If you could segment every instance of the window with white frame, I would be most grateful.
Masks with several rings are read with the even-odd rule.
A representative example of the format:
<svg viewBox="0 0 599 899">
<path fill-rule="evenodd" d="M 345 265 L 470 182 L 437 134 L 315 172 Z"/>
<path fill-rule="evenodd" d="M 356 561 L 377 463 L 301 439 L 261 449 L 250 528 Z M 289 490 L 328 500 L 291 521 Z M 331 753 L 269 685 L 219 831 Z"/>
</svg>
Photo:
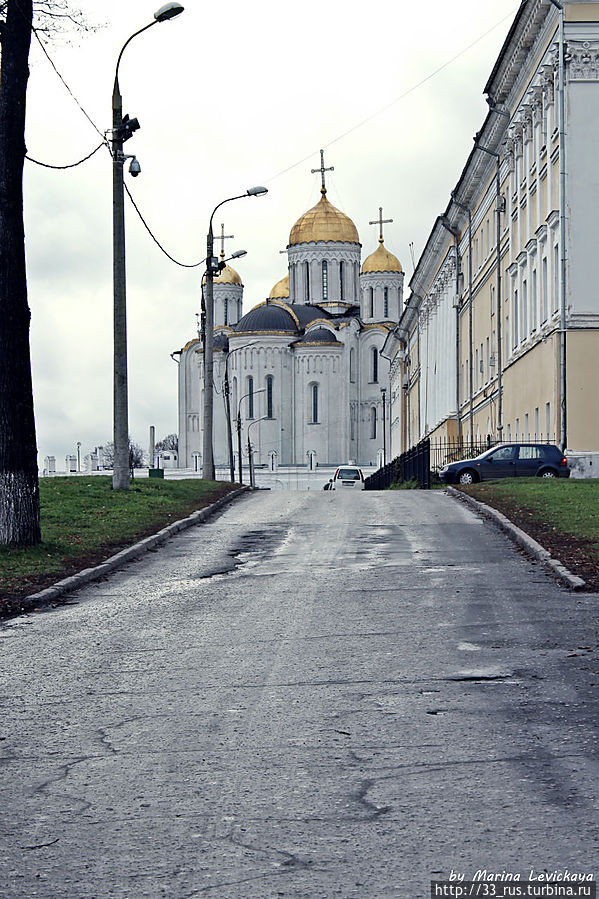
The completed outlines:
<svg viewBox="0 0 599 899">
<path fill-rule="evenodd" d="M 531 310 L 531 331 L 533 332 L 537 330 L 538 324 L 538 311 L 537 288 L 537 269 L 533 268 L 531 276 L 530 306 Z"/>
<path fill-rule="evenodd" d="M 547 257 L 543 255 L 541 267 L 541 323 L 547 322 L 548 317 L 548 266 Z"/>
<path fill-rule="evenodd" d="M 513 292 L 513 315 L 512 317 L 513 321 L 512 325 L 513 335 L 513 347 L 516 348 L 519 342 L 519 296 L 517 287 L 514 287 Z"/>
</svg>

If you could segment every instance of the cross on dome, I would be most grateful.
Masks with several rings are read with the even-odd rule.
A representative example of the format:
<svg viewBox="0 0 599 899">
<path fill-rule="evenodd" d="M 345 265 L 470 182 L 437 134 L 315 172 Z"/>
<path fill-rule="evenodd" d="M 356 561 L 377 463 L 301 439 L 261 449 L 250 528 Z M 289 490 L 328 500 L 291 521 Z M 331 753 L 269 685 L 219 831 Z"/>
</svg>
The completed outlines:
<svg viewBox="0 0 599 899">
<path fill-rule="evenodd" d="M 382 245 L 384 241 L 383 236 L 383 224 L 388 223 L 392 223 L 393 219 L 383 220 L 383 212 L 382 207 L 379 207 L 379 219 L 369 222 L 370 225 L 379 225 L 380 232 L 379 233 L 379 241 Z"/>
<path fill-rule="evenodd" d="M 225 231 L 224 224 L 221 223 L 221 234 L 216 239 L 221 241 L 221 252 L 220 256 L 223 261 L 225 257 L 224 243 L 226 239 L 233 239 L 235 235 L 225 235 Z"/>
<path fill-rule="evenodd" d="M 311 173 L 321 173 L 321 184 L 322 182 L 321 192 L 324 197 L 326 195 L 325 172 L 330 171 L 335 171 L 333 166 L 325 168 L 324 161 L 324 150 L 321 149 L 320 152 L 321 160 L 321 164 L 320 168 L 311 170 Z"/>
</svg>

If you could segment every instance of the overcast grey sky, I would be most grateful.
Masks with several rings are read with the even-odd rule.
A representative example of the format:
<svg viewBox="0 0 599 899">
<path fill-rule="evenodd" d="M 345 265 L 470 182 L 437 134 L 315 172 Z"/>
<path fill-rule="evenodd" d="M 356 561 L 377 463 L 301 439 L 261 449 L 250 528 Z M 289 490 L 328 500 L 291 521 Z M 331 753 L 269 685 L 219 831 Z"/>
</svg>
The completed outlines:
<svg viewBox="0 0 599 899">
<path fill-rule="evenodd" d="M 226 247 L 249 251 L 236 265 L 245 285 L 245 310 L 262 301 L 286 271 L 285 249 L 292 224 L 319 198 L 320 178 L 309 171 L 319 166 L 319 148 L 325 147 L 325 163 L 336 168 L 328 177 L 329 199 L 354 220 L 366 255 L 376 248 L 376 229 L 368 224 L 383 206 L 387 224 L 385 242 L 411 275 L 410 242 L 418 259 L 436 215 L 444 210 L 487 110 L 482 90 L 520 2 L 516 0 L 432 0 L 425 4 L 387 0 L 352 6 L 344 0 L 311 0 L 289 5 L 267 0 L 250 4 L 236 0 L 211 5 L 185 0 L 185 13 L 140 35 L 125 51 L 119 72 L 125 112 L 138 118 L 142 127 L 125 146 L 140 159 L 142 175 L 126 181 L 151 229 L 171 255 L 188 264 L 204 258 L 208 219 L 216 203 L 259 183 L 268 186 L 269 195 L 232 202 L 216 214 L 215 225 L 236 236 Z M 55 454 L 59 469 L 80 440 L 83 454 L 112 437 L 112 196 L 110 155 L 103 149 L 84 165 L 67 171 L 54 171 L 25 163 L 25 211 L 33 371 L 39 459 Z M 126 201 L 130 434 L 147 448 L 149 426 L 155 424 L 158 438 L 177 430 L 177 369 L 169 355 L 195 336 L 201 269 L 183 269 L 170 262 L 152 241 Z M 156 6 L 143 0 L 80 0 L 89 20 L 103 26 L 95 33 L 59 39 L 47 48 L 64 79 L 101 132 L 110 127 L 115 60 L 126 38 L 152 19 Z M 34 40 L 28 99 L 27 142 L 29 156 L 63 166 L 85 156 L 101 139 L 70 96 Z"/>
</svg>

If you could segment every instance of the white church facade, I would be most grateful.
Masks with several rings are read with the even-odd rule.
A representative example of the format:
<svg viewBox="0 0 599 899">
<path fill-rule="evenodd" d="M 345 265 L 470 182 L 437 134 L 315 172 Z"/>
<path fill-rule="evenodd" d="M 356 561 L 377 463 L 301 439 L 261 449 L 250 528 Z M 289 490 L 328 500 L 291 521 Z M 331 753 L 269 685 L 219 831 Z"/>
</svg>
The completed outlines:
<svg viewBox="0 0 599 899">
<path fill-rule="evenodd" d="M 320 201 L 297 220 L 291 229 L 287 248 L 288 274 L 276 283 L 267 299 L 242 315 L 243 285 L 239 274 L 227 264 L 214 282 L 214 460 L 216 467 L 229 467 L 224 379 L 229 379 L 231 423 L 236 471 L 238 464 L 237 420 L 241 425 L 242 463 L 247 464 L 248 439 L 256 463 L 267 467 L 333 465 L 352 461 L 363 466 L 380 465 L 389 439 L 385 413 L 390 363 L 379 354 L 389 334 L 397 324 L 403 308 L 403 271 L 399 260 L 384 246 L 382 209 L 379 213 L 379 245 L 362 263 L 358 230 L 352 220 L 327 200 L 324 160 L 321 155 L 322 188 Z M 201 469 L 203 393 L 203 347 L 200 339 L 191 339 L 179 353 L 179 467 Z"/>
</svg>

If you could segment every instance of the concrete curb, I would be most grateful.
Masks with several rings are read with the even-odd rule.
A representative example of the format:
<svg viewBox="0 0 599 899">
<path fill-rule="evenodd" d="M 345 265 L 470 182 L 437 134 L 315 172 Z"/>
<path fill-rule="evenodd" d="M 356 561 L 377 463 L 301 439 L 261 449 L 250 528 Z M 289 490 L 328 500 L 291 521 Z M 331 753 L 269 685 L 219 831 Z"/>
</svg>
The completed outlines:
<svg viewBox="0 0 599 899">
<path fill-rule="evenodd" d="M 522 547 L 529 555 L 540 561 L 562 582 L 572 590 L 580 590 L 586 586 L 585 581 L 572 573 L 560 562 L 552 557 L 549 551 L 510 521 L 506 516 L 489 506 L 450 486 L 446 486 L 446 492 L 451 496 L 469 505 L 482 515 L 491 520 L 516 543 Z"/>
<path fill-rule="evenodd" d="M 187 518 L 174 522 L 152 535 L 110 557 L 96 567 L 86 569 L 55 584 L 37 593 L 23 597 L 23 605 L 38 604 L 48 604 L 77 589 L 99 580 L 123 565 L 141 556 L 146 552 L 165 542 L 176 534 L 205 521 L 222 508 L 249 490 L 247 486 L 242 486 L 203 509 L 194 512 Z"/>
</svg>

